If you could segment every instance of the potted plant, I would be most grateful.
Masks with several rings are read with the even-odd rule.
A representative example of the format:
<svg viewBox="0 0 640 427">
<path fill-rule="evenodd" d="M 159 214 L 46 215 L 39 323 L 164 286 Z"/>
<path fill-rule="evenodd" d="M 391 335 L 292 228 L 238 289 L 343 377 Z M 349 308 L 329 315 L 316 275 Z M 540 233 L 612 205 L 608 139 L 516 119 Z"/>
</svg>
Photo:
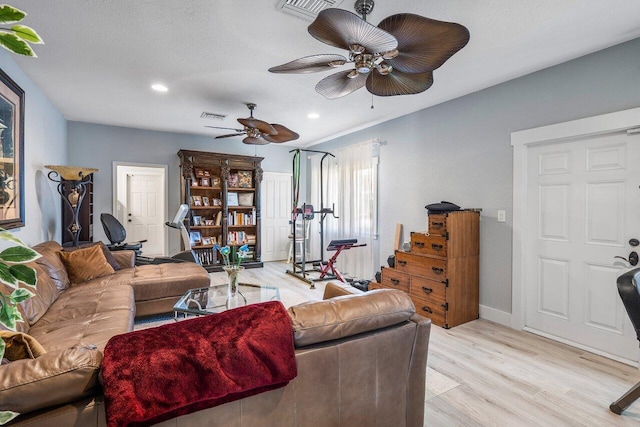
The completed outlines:
<svg viewBox="0 0 640 427">
<path fill-rule="evenodd" d="M 23 264 L 31 262 L 40 257 L 38 253 L 29 247 L 21 240 L 8 231 L 0 229 L 0 281 L 14 289 L 10 294 L 0 293 L 0 324 L 15 332 L 17 322 L 24 321 L 17 308 L 17 304 L 35 295 L 28 288 L 35 289 L 37 277 L 34 269 Z M 0 411 L 0 425 L 5 424 L 20 414 L 10 411 Z M 5 351 L 5 341 L 0 338 L 0 360 L 3 356 Z M 27 287 L 20 287 L 20 283 Z"/>
<path fill-rule="evenodd" d="M 37 252 L 30 248 L 21 240 L 8 231 L 0 229 L 0 282 L 14 289 L 11 294 L 5 294 L 0 291 L 0 324 L 10 330 L 15 331 L 17 322 L 24 321 L 16 306 L 19 303 L 33 296 L 34 295 L 29 288 L 35 289 L 36 283 L 36 273 L 34 269 L 23 264 L 34 261 L 41 256 Z M 4 341 L 0 340 L 0 358 L 4 353 Z M 26 286 L 27 287 L 20 287 L 20 283 Z"/>
</svg>

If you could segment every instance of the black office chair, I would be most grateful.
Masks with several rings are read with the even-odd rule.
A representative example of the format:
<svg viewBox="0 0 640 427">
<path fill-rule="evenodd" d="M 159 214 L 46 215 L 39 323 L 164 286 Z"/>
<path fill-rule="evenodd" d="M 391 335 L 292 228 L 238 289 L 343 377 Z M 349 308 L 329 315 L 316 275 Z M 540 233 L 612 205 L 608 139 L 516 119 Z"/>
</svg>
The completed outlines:
<svg viewBox="0 0 640 427">
<path fill-rule="evenodd" d="M 112 251 L 125 250 L 131 250 L 135 252 L 135 265 L 139 266 L 143 265 L 171 263 L 193 262 L 201 266 L 201 261 L 195 252 L 191 249 L 180 252 L 170 257 L 155 257 L 153 258 L 142 256 L 142 243 L 146 242 L 147 239 L 132 243 L 123 243 L 126 239 L 126 231 L 124 227 L 113 215 L 106 213 L 102 213 L 100 217 L 106 235 L 110 242 L 107 248 Z M 174 227 L 170 222 L 166 224 Z"/>
<path fill-rule="evenodd" d="M 635 330 L 637 338 L 640 342 L 640 295 L 638 287 L 640 280 L 640 268 L 636 268 L 623 274 L 617 278 L 617 283 L 618 291 Z M 610 405 L 610 410 L 619 415 L 636 400 L 640 397 L 640 381 L 615 402 Z"/>
<path fill-rule="evenodd" d="M 100 217 L 104 231 L 111 244 L 106 245 L 111 251 L 126 250 L 132 250 L 136 253 L 136 257 L 141 255 L 142 244 L 148 240 L 146 240 L 130 243 L 125 243 L 126 237 L 126 230 L 120 221 L 112 215 L 108 213 L 102 213 Z"/>
</svg>

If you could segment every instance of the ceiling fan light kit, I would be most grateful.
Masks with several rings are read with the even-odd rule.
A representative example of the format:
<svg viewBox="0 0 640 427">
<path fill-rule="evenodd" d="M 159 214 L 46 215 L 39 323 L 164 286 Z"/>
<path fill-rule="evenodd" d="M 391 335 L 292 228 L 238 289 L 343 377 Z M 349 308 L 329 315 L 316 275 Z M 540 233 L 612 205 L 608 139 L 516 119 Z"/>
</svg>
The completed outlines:
<svg viewBox="0 0 640 427">
<path fill-rule="evenodd" d="M 231 130 L 235 133 L 216 136 L 215 139 L 218 139 L 246 135 L 242 143 L 254 145 L 265 145 L 271 143 L 282 143 L 298 139 L 299 135 L 282 125 L 278 124 L 271 124 L 253 117 L 253 112 L 257 105 L 253 103 L 248 103 L 247 106 L 250 111 L 250 117 L 246 118 L 238 118 L 237 121 L 244 126 L 242 129 L 212 126 L 204 126 L 209 128 Z"/>
<path fill-rule="evenodd" d="M 435 20 L 410 13 L 392 15 L 383 20 L 377 27 L 367 22 L 366 18 L 373 9 L 375 3 L 371 0 L 357 0 L 354 7 L 359 16 L 346 10 L 329 8 L 322 10 L 308 28 L 310 34 L 319 41 L 348 51 L 348 57 L 332 54 L 311 55 L 268 69 L 273 73 L 286 73 L 299 74 L 323 71 L 341 66 L 348 63 L 353 64 L 353 69 L 336 73 L 321 80 L 316 86 L 316 91 L 329 99 L 341 98 L 365 86 L 372 95 L 385 96 L 416 94 L 427 90 L 433 83 L 433 72 L 468 43 L 470 36 L 468 29 L 460 24 Z"/>
</svg>

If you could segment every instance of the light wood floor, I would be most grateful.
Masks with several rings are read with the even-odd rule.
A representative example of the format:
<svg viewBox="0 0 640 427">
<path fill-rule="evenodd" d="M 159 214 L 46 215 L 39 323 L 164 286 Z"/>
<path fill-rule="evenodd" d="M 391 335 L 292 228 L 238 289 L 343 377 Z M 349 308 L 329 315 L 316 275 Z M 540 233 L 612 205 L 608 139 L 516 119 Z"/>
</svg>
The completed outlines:
<svg viewBox="0 0 640 427">
<path fill-rule="evenodd" d="M 447 330 L 433 326 L 429 347 L 428 367 L 449 379 L 446 391 L 428 399 L 425 405 L 425 426 L 591 426 L 640 426 L 640 401 L 631 406 L 621 417 L 608 411 L 608 405 L 640 380 L 640 370 L 530 333 L 515 330 L 484 320 L 478 320 Z M 283 272 L 291 266 L 284 263 L 266 263 L 263 269 L 250 269 L 243 272 L 242 281 L 277 285 L 303 294 L 311 300 L 321 300 L 326 282 L 317 282 L 315 291 L 310 289 L 308 284 Z M 214 282 L 226 283 L 224 273 L 212 274 Z"/>
</svg>

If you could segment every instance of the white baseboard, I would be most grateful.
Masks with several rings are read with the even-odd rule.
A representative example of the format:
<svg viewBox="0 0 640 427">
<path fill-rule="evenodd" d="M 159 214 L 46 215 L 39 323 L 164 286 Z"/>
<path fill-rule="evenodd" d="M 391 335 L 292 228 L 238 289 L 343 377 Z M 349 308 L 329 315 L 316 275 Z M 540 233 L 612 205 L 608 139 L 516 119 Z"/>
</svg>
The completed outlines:
<svg viewBox="0 0 640 427">
<path fill-rule="evenodd" d="M 511 328 L 511 313 L 509 313 L 486 306 L 480 305 L 479 310 L 480 318 L 488 320 Z"/>
</svg>

